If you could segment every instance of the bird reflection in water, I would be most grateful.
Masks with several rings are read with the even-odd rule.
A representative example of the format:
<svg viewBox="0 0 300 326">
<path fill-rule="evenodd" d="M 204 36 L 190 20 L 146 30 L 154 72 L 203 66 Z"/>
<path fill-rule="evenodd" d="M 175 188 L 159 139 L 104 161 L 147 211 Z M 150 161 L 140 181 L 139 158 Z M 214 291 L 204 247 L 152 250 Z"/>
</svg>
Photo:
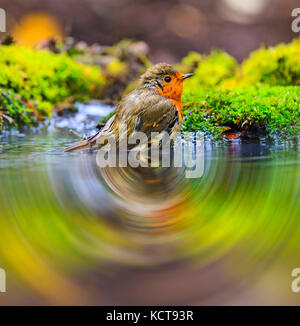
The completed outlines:
<svg viewBox="0 0 300 326">
<path fill-rule="evenodd" d="M 17 280 L 14 285 L 10 283 L 11 301 L 28 302 L 28 296 L 34 303 L 75 304 L 215 304 L 233 302 L 245 293 L 243 303 L 251 302 L 246 290 L 255 288 L 253 284 L 260 276 L 266 280 L 271 275 L 276 278 L 276 287 L 285 287 L 286 265 L 280 257 L 285 246 L 289 245 L 288 258 L 296 256 L 293 248 L 298 249 L 299 183 L 295 182 L 299 176 L 299 158 L 293 148 L 272 147 L 272 151 L 264 150 L 265 144 L 236 144 L 236 148 L 224 145 L 211 145 L 206 141 L 204 173 L 200 178 L 186 179 L 185 168 L 164 167 L 132 168 L 98 168 L 95 152 L 33 154 L 19 160 L 12 153 L 2 165 L 0 195 L 1 209 L 0 227 L 3 232 L 0 238 L 0 260 L 9 277 Z M 256 293 L 267 293 L 267 288 L 260 284 Z M 289 291 L 285 298 L 286 302 L 294 303 Z M 262 299 L 262 302 L 273 302 L 271 295 Z M 25 267 L 20 265 L 20 259 L 27 262 Z M 277 265 L 271 268 L 276 257 Z M 284 273 L 276 277 L 280 269 Z M 270 274 L 266 270 L 270 265 Z"/>
<path fill-rule="evenodd" d="M 184 188 L 187 184 L 184 168 L 143 167 L 133 168 L 129 166 L 124 168 L 115 167 L 100 168 L 99 171 L 102 179 L 114 195 L 116 207 L 117 211 L 122 215 L 122 224 L 126 223 L 133 228 L 137 228 L 141 231 L 154 231 L 160 228 L 171 226 L 176 222 L 179 216 L 172 214 L 176 209 L 178 214 L 184 202 L 184 192 L 179 190 Z"/>
</svg>

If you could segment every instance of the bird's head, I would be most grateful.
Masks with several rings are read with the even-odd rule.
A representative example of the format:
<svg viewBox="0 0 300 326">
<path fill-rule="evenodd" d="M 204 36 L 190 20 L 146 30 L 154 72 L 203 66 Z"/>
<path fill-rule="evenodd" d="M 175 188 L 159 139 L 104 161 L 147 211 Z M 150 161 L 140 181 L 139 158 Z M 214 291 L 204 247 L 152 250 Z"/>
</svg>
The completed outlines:
<svg viewBox="0 0 300 326">
<path fill-rule="evenodd" d="M 147 70 L 145 74 L 141 76 L 139 86 L 142 87 L 149 87 L 154 88 L 160 94 L 172 100 L 181 101 L 182 94 L 183 90 L 183 84 L 184 80 L 192 76 L 192 74 L 183 74 L 179 72 L 170 65 L 165 63 L 162 63 L 155 65 Z"/>
</svg>

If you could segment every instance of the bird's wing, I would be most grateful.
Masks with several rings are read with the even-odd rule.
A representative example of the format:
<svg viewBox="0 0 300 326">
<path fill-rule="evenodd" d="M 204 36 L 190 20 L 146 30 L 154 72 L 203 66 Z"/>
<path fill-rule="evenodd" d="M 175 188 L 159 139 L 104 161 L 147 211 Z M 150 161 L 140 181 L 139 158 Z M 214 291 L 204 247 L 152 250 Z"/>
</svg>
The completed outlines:
<svg viewBox="0 0 300 326">
<path fill-rule="evenodd" d="M 123 102 L 118 112 L 118 120 L 126 123 L 129 132 L 135 131 L 144 132 L 149 137 L 152 132 L 160 132 L 164 130 L 169 131 L 179 121 L 177 108 L 170 100 L 152 91 L 144 91 L 139 94 L 135 92 L 128 96 Z"/>
</svg>

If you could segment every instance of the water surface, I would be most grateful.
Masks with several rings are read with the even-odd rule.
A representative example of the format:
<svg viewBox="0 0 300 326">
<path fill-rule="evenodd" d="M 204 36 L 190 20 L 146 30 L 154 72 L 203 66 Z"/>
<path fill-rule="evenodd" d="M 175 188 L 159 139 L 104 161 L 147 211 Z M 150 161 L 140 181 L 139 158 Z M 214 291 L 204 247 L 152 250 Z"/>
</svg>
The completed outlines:
<svg viewBox="0 0 300 326">
<path fill-rule="evenodd" d="M 22 133 L 5 133 L 0 139 L 0 265 L 7 272 L 7 293 L 0 295 L 0 304 L 247 304 L 300 304 L 300 296 L 291 292 L 291 271 L 299 266 L 300 167 L 299 144 L 295 141 L 285 142 L 262 139 L 254 141 L 238 140 L 219 142 L 205 141 L 205 167 L 203 176 L 195 179 L 186 179 L 183 168 L 99 168 L 96 163 L 96 153 L 88 151 L 69 153 L 58 151 L 77 140 L 76 136 L 69 133 L 69 128 L 82 133 L 92 132 L 99 116 L 107 113 L 111 108 L 94 105 L 86 107 L 81 106 L 78 114 L 70 118 L 57 118 L 48 128 Z"/>
</svg>

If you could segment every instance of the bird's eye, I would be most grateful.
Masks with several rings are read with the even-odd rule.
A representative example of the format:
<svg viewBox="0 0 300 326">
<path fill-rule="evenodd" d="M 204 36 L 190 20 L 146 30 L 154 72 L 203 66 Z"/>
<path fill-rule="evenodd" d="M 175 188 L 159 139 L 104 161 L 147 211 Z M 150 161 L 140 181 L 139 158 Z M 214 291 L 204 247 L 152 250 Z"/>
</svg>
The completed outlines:
<svg viewBox="0 0 300 326">
<path fill-rule="evenodd" d="M 167 83 L 171 82 L 171 77 L 168 76 L 164 78 L 165 82 L 167 82 Z"/>
</svg>

